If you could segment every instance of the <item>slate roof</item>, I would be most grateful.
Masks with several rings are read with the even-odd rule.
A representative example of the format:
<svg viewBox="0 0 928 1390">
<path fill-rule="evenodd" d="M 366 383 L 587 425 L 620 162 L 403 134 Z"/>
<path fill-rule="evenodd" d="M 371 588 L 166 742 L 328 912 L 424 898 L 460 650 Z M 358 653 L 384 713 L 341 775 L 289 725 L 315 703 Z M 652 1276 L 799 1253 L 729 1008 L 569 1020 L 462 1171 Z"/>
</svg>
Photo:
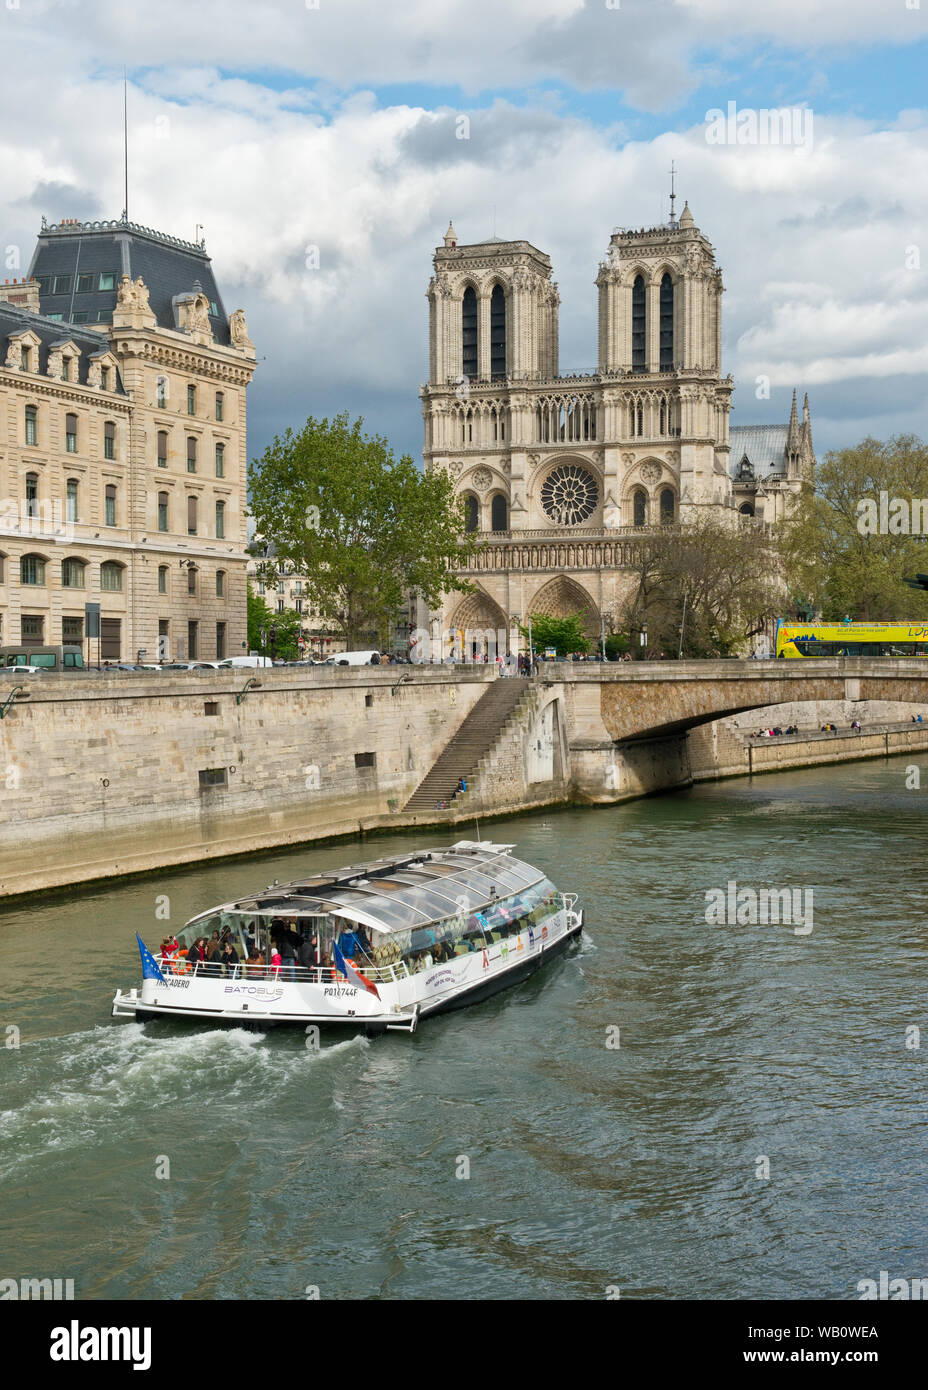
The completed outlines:
<svg viewBox="0 0 928 1390">
<path fill-rule="evenodd" d="M 188 242 L 133 223 L 115 220 L 106 222 L 43 224 L 28 275 L 48 278 L 48 283 L 40 285 L 40 306 L 43 314 L 61 313 L 63 321 L 73 321 L 73 314 L 87 314 L 86 323 L 110 322 L 116 305 L 118 284 L 124 273 L 134 279 L 140 276 L 149 290 L 150 306 L 160 327 L 177 329 L 173 297 L 192 291 L 197 281 L 216 312 L 209 315 L 215 342 L 226 346 L 230 343 L 229 322 L 209 258 L 202 244 Z M 55 278 L 69 277 L 68 287 L 55 294 Z M 101 276 L 114 275 L 113 289 L 101 289 Z M 78 290 L 79 275 L 90 275 L 90 288 Z"/>
<path fill-rule="evenodd" d="M 78 384 L 86 384 L 90 360 L 93 355 L 111 351 L 105 334 L 83 326 L 52 320 L 0 301 L 0 364 L 5 363 L 8 341 L 11 336 L 31 329 L 40 340 L 39 352 L 39 375 L 46 376 L 50 350 L 56 344 L 71 340 L 79 348 L 81 355 L 78 362 Z M 115 392 L 126 394 L 117 368 Z M 24 383 L 34 379 L 34 373 L 22 373 Z"/>
<path fill-rule="evenodd" d="M 756 477 L 787 473 L 788 464 L 786 452 L 788 425 L 754 425 L 731 427 L 730 434 L 729 470 L 733 480 L 739 481 L 742 461 L 746 453 Z"/>
</svg>

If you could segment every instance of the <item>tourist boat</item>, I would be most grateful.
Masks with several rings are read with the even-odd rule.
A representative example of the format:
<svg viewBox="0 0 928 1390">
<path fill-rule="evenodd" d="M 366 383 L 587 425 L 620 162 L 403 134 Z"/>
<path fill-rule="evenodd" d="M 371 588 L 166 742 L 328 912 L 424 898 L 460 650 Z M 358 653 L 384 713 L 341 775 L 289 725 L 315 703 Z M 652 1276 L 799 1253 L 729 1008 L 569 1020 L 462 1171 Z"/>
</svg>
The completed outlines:
<svg viewBox="0 0 928 1390">
<path fill-rule="evenodd" d="M 162 1016 L 255 1024 L 348 1025 L 373 1035 L 389 1030 L 415 1031 L 419 1019 L 477 1002 L 525 978 L 581 934 L 583 919 L 575 894 L 560 893 L 542 871 L 512 856 L 514 846 L 461 840 L 450 847 L 390 857 L 273 886 L 195 916 L 178 935 L 178 953 L 154 955 L 139 941 L 143 970 L 141 986 L 115 994 L 112 1015 L 144 1021 Z M 231 941 L 236 955 L 225 963 L 187 961 L 186 952 L 199 939 L 217 939 Z M 297 960 L 284 947 L 282 965 L 269 964 L 274 943 L 287 941 Z"/>
</svg>

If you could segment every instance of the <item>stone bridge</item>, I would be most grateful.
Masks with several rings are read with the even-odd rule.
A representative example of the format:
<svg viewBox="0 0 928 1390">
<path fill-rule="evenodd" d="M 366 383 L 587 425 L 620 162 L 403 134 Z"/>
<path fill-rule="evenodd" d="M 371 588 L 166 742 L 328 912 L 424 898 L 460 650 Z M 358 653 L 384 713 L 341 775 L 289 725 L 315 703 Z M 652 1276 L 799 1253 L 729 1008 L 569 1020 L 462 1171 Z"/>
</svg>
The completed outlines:
<svg viewBox="0 0 928 1390">
<path fill-rule="evenodd" d="M 928 660 L 853 659 L 756 661 L 742 660 L 543 664 L 523 730 L 524 767 L 530 769 L 548 742 L 556 744 L 553 765 L 561 769 L 566 795 L 592 801 L 622 800 L 651 791 L 689 785 L 692 779 L 688 731 L 745 711 L 796 702 L 832 702 L 885 701 L 921 704 L 928 713 Z M 528 771 L 522 794 L 527 802 L 538 788 Z M 491 800 L 489 781 L 484 804 Z"/>
<path fill-rule="evenodd" d="M 693 727 L 751 709 L 797 701 L 836 700 L 898 700 L 928 703 L 928 661 L 921 659 L 902 660 L 855 658 L 851 659 L 758 661 L 740 660 L 622 663 L 618 664 L 562 663 L 541 670 L 557 671 L 556 679 L 563 685 L 573 732 L 581 737 L 603 735 L 614 743 L 623 744 L 680 734 Z"/>
</svg>

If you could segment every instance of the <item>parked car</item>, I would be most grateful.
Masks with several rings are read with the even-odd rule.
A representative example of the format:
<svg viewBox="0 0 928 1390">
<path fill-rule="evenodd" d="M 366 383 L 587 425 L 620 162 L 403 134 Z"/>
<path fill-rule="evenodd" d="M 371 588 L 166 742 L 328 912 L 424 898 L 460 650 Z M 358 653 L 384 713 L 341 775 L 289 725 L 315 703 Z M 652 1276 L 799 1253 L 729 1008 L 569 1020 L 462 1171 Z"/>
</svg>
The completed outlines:
<svg viewBox="0 0 928 1390">
<path fill-rule="evenodd" d="M 328 658 L 325 664 L 330 665 L 345 666 L 376 665 L 380 664 L 382 659 L 380 653 L 375 650 L 367 650 L 363 651 L 348 651 L 336 654 Z"/>
</svg>

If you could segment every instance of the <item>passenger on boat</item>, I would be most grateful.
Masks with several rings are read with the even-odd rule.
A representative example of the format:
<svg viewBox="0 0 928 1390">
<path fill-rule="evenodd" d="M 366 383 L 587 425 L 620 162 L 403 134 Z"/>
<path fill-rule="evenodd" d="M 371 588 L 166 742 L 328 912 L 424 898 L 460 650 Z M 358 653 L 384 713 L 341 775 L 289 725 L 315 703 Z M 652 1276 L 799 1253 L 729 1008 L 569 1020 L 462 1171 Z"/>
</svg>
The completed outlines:
<svg viewBox="0 0 928 1390">
<path fill-rule="evenodd" d="M 210 962 L 217 963 L 221 952 L 221 945 L 218 930 L 214 930 L 206 948 L 206 959 Z"/>
<path fill-rule="evenodd" d="M 231 975 L 239 964 L 239 957 L 230 939 L 228 939 L 224 942 L 219 958 L 219 962 L 227 973 Z"/>
<path fill-rule="evenodd" d="M 317 938 L 313 932 L 303 940 L 300 946 L 299 953 L 299 962 L 301 966 L 307 969 L 312 969 L 316 966 L 317 946 Z"/>
<path fill-rule="evenodd" d="M 175 955 L 179 949 L 179 944 L 176 935 L 172 934 L 165 938 L 162 944 L 162 955 L 169 959 Z"/>
<path fill-rule="evenodd" d="M 249 938 L 250 942 L 250 950 L 246 962 L 249 967 L 252 967 L 251 974 L 259 977 L 263 976 L 263 972 L 256 967 L 265 966 L 265 959 L 255 943 Z"/>
<path fill-rule="evenodd" d="M 200 948 L 200 939 L 193 942 L 188 949 L 187 954 L 187 960 L 189 965 L 194 966 L 204 958 Z"/>
<path fill-rule="evenodd" d="M 270 958 L 270 963 L 274 978 L 280 978 L 283 962 L 280 952 L 277 946 L 273 946 Z"/>
</svg>

